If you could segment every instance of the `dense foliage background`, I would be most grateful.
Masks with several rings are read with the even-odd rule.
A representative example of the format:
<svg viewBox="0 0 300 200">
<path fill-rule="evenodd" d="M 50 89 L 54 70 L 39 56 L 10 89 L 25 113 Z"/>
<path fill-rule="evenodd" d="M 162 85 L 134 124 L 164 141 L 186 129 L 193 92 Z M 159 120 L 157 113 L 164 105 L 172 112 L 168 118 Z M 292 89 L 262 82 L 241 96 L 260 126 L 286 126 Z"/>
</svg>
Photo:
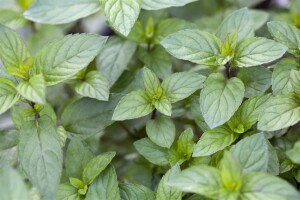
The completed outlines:
<svg viewBox="0 0 300 200">
<path fill-rule="evenodd" d="M 50 199 L 61 200 L 119 200 L 204 200 L 208 199 L 229 200 L 300 200 L 300 176 L 300 29 L 300 0 L 280 1 L 246 0 L 0 0 L 0 200 Z"/>
</svg>

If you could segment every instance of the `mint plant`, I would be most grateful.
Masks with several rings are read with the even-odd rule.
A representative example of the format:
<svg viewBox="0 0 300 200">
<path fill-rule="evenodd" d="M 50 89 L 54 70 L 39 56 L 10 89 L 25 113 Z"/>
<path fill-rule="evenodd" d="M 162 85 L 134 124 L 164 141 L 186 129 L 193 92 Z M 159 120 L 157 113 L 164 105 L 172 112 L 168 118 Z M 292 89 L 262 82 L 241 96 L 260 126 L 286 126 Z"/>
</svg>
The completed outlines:
<svg viewBox="0 0 300 200">
<path fill-rule="evenodd" d="M 299 132 L 300 110 L 300 32 L 299 28 L 300 0 L 292 0 L 289 8 L 265 7 L 264 0 L 237 1 L 231 0 L 55 0 L 8 0 L 6 4 L 0 2 L 0 200 L 34 200 L 194 200 L 300 200 L 300 136 Z"/>
</svg>

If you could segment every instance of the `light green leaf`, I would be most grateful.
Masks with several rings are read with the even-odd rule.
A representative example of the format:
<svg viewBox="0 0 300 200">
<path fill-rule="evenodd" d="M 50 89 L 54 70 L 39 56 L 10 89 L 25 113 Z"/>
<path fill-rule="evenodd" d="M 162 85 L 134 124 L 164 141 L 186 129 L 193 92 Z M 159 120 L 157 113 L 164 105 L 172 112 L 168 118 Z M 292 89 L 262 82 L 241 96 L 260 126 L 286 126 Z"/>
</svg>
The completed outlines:
<svg viewBox="0 0 300 200">
<path fill-rule="evenodd" d="M 146 138 L 144 138 L 134 142 L 135 149 L 150 162 L 157 165 L 167 165 L 168 163 L 168 156 L 167 149 L 159 146 L 153 143 L 150 139 Z"/>
<path fill-rule="evenodd" d="M 182 192 L 179 190 L 175 188 L 169 186 L 168 183 L 172 177 L 180 173 L 180 167 L 179 165 L 175 165 L 163 176 L 158 186 L 156 196 L 156 200 L 166 200 L 170 199 L 175 200 L 181 200 L 182 198 Z"/>
<path fill-rule="evenodd" d="M 229 120 L 238 108 L 242 102 L 244 95 L 245 89 L 242 81 L 237 78 L 232 78 L 227 81 L 222 73 L 214 73 L 209 76 L 206 80 L 205 85 L 201 92 L 200 97 L 200 108 L 206 123 L 208 124 L 210 128 L 214 128 L 218 126 L 223 124 Z"/>
<path fill-rule="evenodd" d="M 269 39 L 256 37 L 256 38 L 252 37 L 254 38 L 247 38 L 238 43 L 233 61 L 233 66 L 243 67 L 247 67 L 259 65 L 266 63 L 269 63 L 279 58 L 281 58 L 288 48 L 285 46 L 281 44 Z"/>
<path fill-rule="evenodd" d="M 0 78 L 0 114 L 4 113 L 5 112 L 11 107 L 19 100 L 20 96 L 17 92 L 15 83 L 8 79 L 4 78 Z"/>
<path fill-rule="evenodd" d="M 259 130 L 268 131 L 272 131 L 279 130 L 285 128 L 286 128 L 295 124 L 300 120 L 300 106 L 299 99 L 293 95 L 289 95 L 287 96 L 281 96 L 273 97 L 266 106 L 262 113 L 261 113 L 259 117 L 258 128 Z"/>
<path fill-rule="evenodd" d="M 176 130 L 175 126 L 172 120 L 168 117 L 162 116 L 160 116 L 155 119 L 148 121 L 146 125 L 146 131 L 148 136 L 151 140 L 151 141 L 160 146 L 163 147 L 169 148 L 172 144 L 175 138 Z"/>
<path fill-rule="evenodd" d="M 82 172 L 84 168 L 85 165 L 94 157 L 87 144 L 82 141 L 79 139 L 74 137 L 69 144 L 67 149 L 66 156 L 65 164 L 66 170 L 68 177 L 79 178 L 77 179 L 82 179 Z"/>
<path fill-rule="evenodd" d="M 244 83 L 245 87 L 245 97 L 250 98 L 252 97 L 263 93 L 266 92 L 271 85 L 272 76 L 272 72 L 268 69 L 262 66 L 255 66 L 253 67 L 241 68 L 237 75 L 238 78 Z"/>
<path fill-rule="evenodd" d="M 25 123 L 20 131 L 20 134 L 18 148 L 18 156 L 20 160 L 20 163 L 25 173 L 33 185 L 46 197 L 50 199 L 53 199 L 58 185 L 59 183 L 62 170 L 62 166 L 63 158 L 62 151 L 60 143 L 55 125 L 51 119 L 46 116 L 42 116 L 37 122 L 31 121 Z"/>
<path fill-rule="evenodd" d="M 233 31 L 229 33 L 228 34 L 224 40 L 223 44 L 222 45 L 221 51 L 222 55 L 227 56 L 228 56 L 230 60 L 234 55 L 238 39 L 238 33 L 237 31 Z"/>
<path fill-rule="evenodd" d="M 117 176 L 114 168 L 112 165 L 108 165 L 105 169 L 106 170 L 102 171 L 95 181 L 90 185 L 88 192 L 85 199 L 88 200 L 95 200 L 99 199 L 104 200 L 120 200 L 120 192 L 119 192 Z"/>
<path fill-rule="evenodd" d="M 17 29 L 23 27 L 25 24 L 26 26 L 27 21 L 22 15 L 20 12 L 13 10 L 8 9 L 4 9 L 0 11 L 0 24 L 2 24 L 13 29 Z"/>
<path fill-rule="evenodd" d="M 230 149 L 230 151 L 238 163 L 241 167 L 244 175 L 250 172 L 258 171 L 265 172 L 267 171 L 269 155 L 268 154 L 268 145 L 266 141 L 265 137 L 263 133 L 259 133 L 245 138 L 240 141 Z"/>
<path fill-rule="evenodd" d="M 78 193 L 78 189 L 72 186 L 72 185 L 68 183 L 64 183 L 59 185 L 56 193 L 55 200 L 81 200 L 81 198 L 79 194 Z"/>
<path fill-rule="evenodd" d="M 121 97 L 120 95 L 112 95 L 108 102 L 99 101 L 95 99 L 85 98 L 80 99 L 66 106 L 63 112 L 61 117 L 63 124 L 64 128 L 69 132 L 85 136 L 93 135 L 99 133 L 108 126 L 113 123 L 112 118 L 113 113 L 115 108 Z"/>
<path fill-rule="evenodd" d="M 143 78 L 145 89 L 147 93 L 151 99 L 159 99 L 161 96 L 163 92 L 162 88 L 160 84 L 160 82 L 156 75 L 150 70 L 146 67 L 144 67 L 143 72 Z"/>
<path fill-rule="evenodd" d="M 105 0 L 107 1 L 103 1 L 103 10 L 109 23 L 112 27 L 123 35 L 126 36 L 129 34 L 137 19 L 139 15 L 141 8 L 141 0 Z"/>
<path fill-rule="evenodd" d="M 104 75 L 100 72 L 96 71 L 91 71 L 87 73 L 84 79 L 85 80 L 80 82 L 76 85 L 75 89 L 77 93 L 83 96 L 84 96 L 97 99 L 100 100 L 107 101 L 109 98 L 109 87 L 108 82 Z"/>
<path fill-rule="evenodd" d="M 122 183 L 124 184 L 120 184 L 120 191 L 121 199 L 124 200 L 155 200 L 155 193 L 148 188 L 144 186 L 136 184 L 128 183 Z"/>
<path fill-rule="evenodd" d="M 50 1 L 46 0 L 37 0 L 37 2 L 30 7 L 24 14 L 25 18 L 38 23 L 49 24 L 63 24 L 75 21 L 75 20 L 86 17 L 100 10 L 100 4 L 99 0 L 67 0 L 69 1 L 53 0 Z"/>
<path fill-rule="evenodd" d="M 24 81 L 19 84 L 16 88 L 20 95 L 21 95 L 26 99 L 36 103 L 43 104 L 45 104 L 46 100 L 45 98 L 46 88 L 46 84 L 44 78 L 42 74 L 41 74 L 31 77 L 28 81 Z"/>
<path fill-rule="evenodd" d="M 96 60 L 97 68 L 98 70 L 102 72 L 104 76 L 108 79 L 109 83 L 110 87 L 111 86 L 115 83 L 129 63 L 137 47 L 137 45 L 133 42 L 124 40 L 120 38 L 116 37 L 110 37 L 107 42 L 104 48 L 100 51 L 99 55 Z"/>
<path fill-rule="evenodd" d="M 137 50 L 137 55 L 140 60 L 151 70 L 160 78 L 164 78 L 170 75 L 171 75 L 172 65 L 171 57 L 170 56 L 166 51 L 164 48 L 159 45 L 157 45 L 152 49 L 149 51 L 148 51 L 145 49 L 139 48 L 138 52 Z"/>
<path fill-rule="evenodd" d="M 146 10 L 158 10 L 170 7 L 180 7 L 192 2 L 197 1 L 195 0 L 143 0 L 142 4 L 142 8 Z"/>
<path fill-rule="evenodd" d="M 240 198 L 242 199 L 253 200 L 298 200 L 300 197 L 299 192 L 291 185 L 287 182 L 277 177 L 261 173 L 250 173 L 243 177 L 243 186 L 241 192 Z"/>
<path fill-rule="evenodd" d="M 287 46 L 289 50 L 287 51 L 290 53 L 298 57 L 300 56 L 300 48 L 299 50 L 300 44 L 300 30 L 294 26 L 284 22 L 274 21 L 270 22 L 268 22 L 268 27 L 269 31 L 275 40 Z"/>
<path fill-rule="evenodd" d="M 238 41 L 240 41 L 245 38 L 252 37 L 254 36 L 253 24 L 253 20 L 247 8 L 242 8 L 242 9 L 235 11 L 231 14 L 225 18 L 219 27 L 216 34 L 221 40 L 225 40 L 225 39 L 229 33 L 235 30 L 237 31 L 238 35 Z"/>
<path fill-rule="evenodd" d="M 293 148 L 287 151 L 286 154 L 288 157 L 293 163 L 300 164 L 300 141 L 299 141 L 295 143 Z"/>
<path fill-rule="evenodd" d="M 293 90 L 296 94 L 300 94 L 300 71 L 296 70 L 291 70 L 290 77 Z"/>
<path fill-rule="evenodd" d="M 82 177 L 83 182 L 87 185 L 91 184 L 94 180 L 109 164 L 112 161 L 113 157 L 117 154 L 114 152 L 105 152 L 107 153 L 103 153 L 92 159 L 85 165 L 83 170 Z"/>
<path fill-rule="evenodd" d="M 208 125 L 206 123 L 201 112 L 199 99 L 199 95 L 194 95 L 192 100 L 190 109 L 192 114 L 193 118 L 200 129 L 204 132 L 210 129 Z"/>
<path fill-rule="evenodd" d="M 29 52 L 23 40 L 18 34 L 18 33 L 9 28 L 5 26 L 0 24 L 0 44 L 1 42 L 0 51 L 0 58 L 4 64 L 5 68 L 14 67 L 18 68 L 21 65 L 25 59 L 29 57 Z"/>
<path fill-rule="evenodd" d="M 218 65 L 222 63 L 218 59 L 218 55 L 221 54 L 221 49 L 222 41 L 218 38 L 212 34 L 195 29 L 188 29 L 186 30 L 182 30 L 172 34 L 163 39 L 161 43 L 164 48 L 172 55 L 177 58 L 184 60 L 188 60 L 189 61 L 197 64 L 210 65 Z"/>
<path fill-rule="evenodd" d="M 152 101 L 152 103 L 158 111 L 165 115 L 170 116 L 171 116 L 172 112 L 172 107 L 171 103 L 167 97 L 166 97 L 164 93 L 160 98 L 160 99 Z"/>
<path fill-rule="evenodd" d="M 267 140 L 268 147 L 269 159 L 268 164 L 267 173 L 274 175 L 279 175 L 280 166 L 279 161 L 277 154 L 277 149 L 274 148 L 271 143 Z"/>
<path fill-rule="evenodd" d="M 193 157 L 206 156 L 208 156 L 213 154 L 225 148 L 230 145 L 237 139 L 238 135 L 232 131 L 231 130 L 227 125 L 223 125 L 210 130 L 205 131 L 202 135 L 197 143 L 194 148 Z"/>
<path fill-rule="evenodd" d="M 101 48 L 105 43 L 108 37 L 101 36 L 94 34 L 76 34 L 74 35 L 68 35 L 64 37 L 64 38 L 48 44 L 34 56 L 34 63 L 33 63 L 35 74 L 43 74 L 48 85 L 53 85 L 68 79 L 73 76 L 88 65 L 98 54 Z"/>
<path fill-rule="evenodd" d="M 175 73 L 170 76 L 163 81 L 162 84 L 163 89 L 165 94 L 171 103 L 174 103 L 181 100 L 186 98 L 202 87 L 202 83 L 205 81 L 205 77 L 199 74 L 192 72 L 178 72 L 180 73 Z"/>
<path fill-rule="evenodd" d="M 112 120 L 119 121 L 137 118 L 147 115 L 153 111 L 154 107 L 151 103 L 151 101 L 146 92 L 142 90 L 137 90 L 139 91 L 135 91 L 131 92 L 123 97 L 119 102 L 116 108 L 112 117 Z"/>
<path fill-rule="evenodd" d="M 185 192 L 197 193 L 202 195 L 213 199 L 217 199 L 219 191 L 222 185 L 221 175 L 219 171 L 220 170 L 215 169 L 215 168 L 203 165 L 198 165 L 200 166 L 194 166 L 186 169 L 177 175 L 172 176 L 171 180 L 169 181 L 169 185 L 178 189 Z"/>
<path fill-rule="evenodd" d="M 252 23 L 254 29 L 257 30 L 258 30 L 265 25 L 265 24 L 268 20 L 270 16 L 270 14 L 268 12 L 260 10 L 254 10 L 252 9 L 249 11 L 253 19 L 253 22 L 256 22 L 254 23 Z"/>
<path fill-rule="evenodd" d="M 21 200 L 19 199 L 26 200 L 30 200 L 29 195 L 29 193 L 26 186 L 21 177 L 16 171 L 12 169 L 7 166 L 2 167 L 4 168 L 0 168 L 0 186 L 1 184 L 0 191 L 0 199 L 5 200 Z"/>
<path fill-rule="evenodd" d="M 1 143 L 0 144 L 0 151 L 4 151 L 4 150 L 12 148 L 17 145 L 17 138 L 19 134 L 20 133 L 16 130 L 6 130 L 4 131 L 0 131 L 0 141 L 6 141 Z"/>
</svg>

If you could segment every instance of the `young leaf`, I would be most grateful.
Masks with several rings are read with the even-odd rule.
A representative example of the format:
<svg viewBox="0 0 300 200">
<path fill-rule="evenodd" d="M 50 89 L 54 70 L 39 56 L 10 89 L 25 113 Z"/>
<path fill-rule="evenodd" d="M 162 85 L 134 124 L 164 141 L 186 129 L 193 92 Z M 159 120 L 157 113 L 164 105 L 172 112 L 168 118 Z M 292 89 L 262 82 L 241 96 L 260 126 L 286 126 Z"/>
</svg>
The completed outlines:
<svg viewBox="0 0 300 200">
<path fill-rule="evenodd" d="M 285 22 L 273 21 L 272 22 L 268 22 L 268 27 L 269 31 L 275 40 L 285 45 L 289 48 L 289 52 L 297 57 L 299 57 L 300 55 L 300 48 L 299 50 L 300 42 L 300 30 L 294 26 L 286 23 Z"/>
<path fill-rule="evenodd" d="M 18 148 L 18 153 L 21 165 L 25 173 L 33 185 L 46 197 L 52 199 L 54 197 L 57 187 L 59 183 L 62 170 L 62 166 L 63 158 L 62 151 L 60 143 L 55 125 L 51 119 L 47 116 L 43 116 L 37 121 L 30 121 L 25 123 L 20 131 L 20 134 Z"/>
<path fill-rule="evenodd" d="M 165 94 L 163 94 L 159 99 L 152 101 L 152 103 L 158 111 L 167 116 L 171 116 L 172 112 L 172 107 L 171 103 L 168 98 L 167 98 Z"/>
<path fill-rule="evenodd" d="M 114 113 L 112 117 L 112 120 L 119 121 L 137 118 L 147 115 L 153 111 L 154 107 L 151 103 L 151 101 L 145 91 L 141 90 L 137 90 L 139 91 L 134 91 L 128 94 L 122 98 L 115 109 Z"/>
<path fill-rule="evenodd" d="M 228 57 L 230 58 L 234 57 L 234 55 L 237 43 L 238 37 L 238 32 L 236 31 L 235 31 L 228 33 L 228 34 L 224 40 L 221 51 L 222 55 L 226 56 L 230 56 Z"/>
<path fill-rule="evenodd" d="M 117 80 L 123 72 L 124 70 L 127 66 L 135 51 L 137 47 L 137 45 L 133 42 L 124 40 L 120 38 L 116 37 L 110 37 L 107 42 L 104 48 L 100 51 L 99 55 L 96 60 L 97 68 L 98 70 L 102 72 L 104 76 L 108 79 L 109 83 L 111 87 Z"/>
<path fill-rule="evenodd" d="M 272 131 L 279 130 L 285 128 L 286 128 L 295 124 L 300 120 L 300 108 L 299 99 L 293 95 L 284 95 L 286 96 L 281 96 L 273 97 L 266 106 L 262 113 L 260 114 L 258 122 L 258 128 L 259 130 L 268 131 Z"/>
<path fill-rule="evenodd" d="M 209 76 L 206 81 L 204 87 L 201 92 L 200 97 L 200 108 L 206 123 L 208 124 L 210 128 L 214 128 L 218 126 L 223 124 L 228 121 L 238 108 L 242 102 L 244 95 L 245 89 L 242 81 L 235 77 L 230 79 L 226 82 L 224 75 L 220 73 L 214 73 Z"/>
<path fill-rule="evenodd" d="M 69 1 L 53 0 L 49 1 L 45 0 L 37 0 L 37 2 L 30 7 L 24 14 L 25 18 L 38 23 L 49 24 L 63 24 L 75 21 L 75 20 L 86 17 L 100 10 L 100 4 L 99 0 L 67 0 Z"/>
<path fill-rule="evenodd" d="M 28 81 L 24 81 L 19 84 L 16 88 L 20 95 L 21 95 L 26 99 L 36 103 L 43 104 L 45 104 L 46 100 L 45 101 L 46 85 L 44 78 L 42 74 L 41 74 L 31 77 Z"/>
<path fill-rule="evenodd" d="M 135 149 L 150 162 L 157 165 L 167 165 L 168 163 L 168 156 L 167 149 L 162 147 L 158 146 L 152 142 L 151 141 L 151 140 L 147 138 L 144 138 L 134 142 Z"/>
<path fill-rule="evenodd" d="M 84 79 L 85 80 L 80 82 L 76 85 L 75 89 L 77 93 L 83 96 L 84 96 L 97 99 L 101 101 L 101 100 L 106 101 L 109 99 L 109 85 L 107 80 L 104 75 L 101 74 L 103 73 L 96 71 L 91 71 L 89 72 L 88 72 Z"/>
<path fill-rule="evenodd" d="M 177 58 L 184 60 L 187 60 L 194 63 L 198 64 L 209 65 L 217 65 L 222 64 L 218 60 L 218 55 L 221 54 L 221 49 L 222 41 L 218 38 L 212 34 L 195 29 L 188 29 L 186 30 L 182 30 L 172 34 L 163 39 L 161 43 L 164 48 L 172 55 Z"/>
<path fill-rule="evenodd" d="M 261 199 L 266 200 L 296 200 L 300 198 L 300 195 L 298 191 L 291 185 L 287 182 L 277 177 L 261 173 L 249 173 L 243 177 L 243 185 L 241 190 L 240 199 L 255 200 Z"/>
<path fill-rule="evenodd" d="M 169 199 L 176 200 L 181 200 L 182 198 L 182 192 L 179 190 L 175 188 L 169 186 L 168 184 L 171 178 L 179 173 L 180 173 L 180 167 L 179 165 L 175 165 L 163 176 L 158 186 L 157 192 L 156 195 L 156 200 L 165 200 Z"/>
<path fill-rule="evenodd" d="M 112 27 L 123 35 L 126 36 L 129 34 L 137 19 L 139 15 L 141 8 L 141 0 L 107 0 L 103 2 L 103 10 L 109 23 Z"/>
<path fill-rule="evenodd" d="M 33 63 L 35 74 L 43 74 L 48 85 L 53 85 L 68 79 L 84 68 L 95 58 L 106 41 L 107 37 L 97 35 L 93 34 L 77 34 L 65 36 L 64 38 L 48 44 L 34 56 L 34 63 Z"/>
<path fill-rule="evenodd" d="M 163 80 L 162 85 L 164 92 L 168 99 L 171 103 L 174 103 L 183 99 L 187 98 L 197 90 L 201 88 L 202 84 L 205 80 L 205 77 L 199 74 L 192 72 L 178 72 L 180 73 L 175 73 Z"/>
<path fill-rule="evenodd" d="M 20 96 L 17 92 L 15 83 L 8 79 L 4 78 L 0 78 L 0 114 L 4 113 L 6 111 L 11 107 L 19 100 Z"/>
<path fill-rule="evenodd" d="M 175 126 L 172 120 L 168 117 L 163 116 L 159 116 L 159 117 L 153 120 L 148 121 L 146 125 L 146 130 L 147 134 L 151 141 L 160 146 L 163 147 L 169 148 L 172 144 L 175 138 L 176 130 Z"/>
<path fill-rule="evenodd" d="M 218 195 L 218 190 L 221 188 L 222 184 L 221 176 L 220 172 L 216 169 L 215 168 L 203 165 L 198 165 L 200 166 L 194 166 L 186 169 L 177 175 L 172 176 L 170 182 L 169 180 L 169 185 L 178 189 L 182 191 L 196 193 L 196 194 L 200 194 L 206 197 L 214 199 L 217 199 Z"/>
<path fill-rule="evenodd" d="M 9 28 L 5 26 L 0 24 L 0 44 L 1 42 L 0 51 L 0 58 L 4 64 L 5 68 L 13 67 L 17 68 L 21 65 L 22 65 L 24 60 L 30 56 L 29 52 L 22 38 L 16 32 Z"/>
<path fill-rule="evenodd" d="M 60 184 L 58 187 L 55 198 L 57 200 L 81 200 L 80 194 L 78 194 L 78 189 L 74 187 L 71 184 L 67 183 L 63 183 L 65 184 Z"/>
<path fill-rule="evenodd" d="M 106 200 L 120 200 L 120 194 L 119 190 L 118 185 L 117 175 L 113 166 L 112 165 L 108 165 L 105 169 L 106 170 L 102 171 L 95 181 L 90 185 L 88 192 L 85 199 L 88 200 L 93 200 L 97 199 Z"/>
<path fill-rule="evenodd" d="M 142 200 L 140 199 L 147 200 L 155 200 L 155 195 L 153 191 L 146 187 L 141 185 L 129 183 L 122 183 L 124 184 L 120 184 L 120 191 L 121 199 L 124 200 Z"/>
<path fill-rule="evenodd" d="M 193 157 L 206 156 L 212 155 L 213 154 L 225 148 L 230 145 L 237 139 L 238 135 L 231 130 L 227 125 L 223 125 L 210 130 L 205 131 L 202 135 L 197 143 L 194 148 L 193 155 Z"/>
<path fill-rule="evenodd" d="M 189 3 L 196 1 L 197 0 L 143 0 L 142 3 L 142 8 L 146 10 L 158 10 L 170 7 L 178 7 L 183 6 Z"/>
<path fill-rule="evenodd" d="M 263 133 L 260 133 L 247 137 L 240 141 L 230 149 L 230 151 L 238 163 L 241 167 L 244 175 L 250 172 L 258 171 L 265 172 L 267 171 L 268 163 L 268 145 L 266 141 L 265 137 Z"/>
<path fill-rule="evenodd" d="M 163 92 L 162 88 L 160 84 L 160 82 L 156 75 L 152 71 L 145 67 L 144 66 L 143 73 L 143 78 L 145 89 L 147 93 L 151 99 L 159 99 L 161 96 Z"/>
<path fill-rule="evenodd" d="M 233 62 L 233 66 L 243 67 L 247 67 L 259 65 L 271 62 L 279 58 L 281 58 L 288 48 L 285 46 L 272 40 L 271 40 L 264 38 L 252 37 L 254 38 L 247 38 L 238 43 L 235 53 L 235 56 L 232 62 Z"/>
<path fill-rule="evenodd" d="M 236 30 L 238 34 L 238 41 L 240 41 L 245 38 L 252 37 L 254 36 L 253 24 L 253 20 L 247 8 L 242 8 L 242 9 L 235 11 L 231 14 L 225 18 L 219 27 L 216 34 L 221 40 L 225 40 L 228 34 L 234 30 Z"/>
<path fill-rule="evenodd" d="M 87 185 L 91 184 L 96 177 L 107 167 L 112 160 L 113 158 L 116 154 L 115 152 L 105 152 L 107 153 L 103 153 L 92 159 L 85 165 L 83 170 L 82 177 L 83 182 Z"/>
</svg>

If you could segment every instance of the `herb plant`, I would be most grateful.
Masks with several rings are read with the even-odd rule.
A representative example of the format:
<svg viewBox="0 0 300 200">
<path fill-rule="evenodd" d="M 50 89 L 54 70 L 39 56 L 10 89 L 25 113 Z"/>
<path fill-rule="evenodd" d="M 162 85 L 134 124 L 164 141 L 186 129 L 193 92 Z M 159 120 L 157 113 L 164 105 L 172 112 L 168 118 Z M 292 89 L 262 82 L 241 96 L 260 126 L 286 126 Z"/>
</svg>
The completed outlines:
<svg viewBox="0 0 300 200">
<path fill-rule="evenodd" d="M 84 200 L 292 200 L 300 199 L 300 26 L 300 0 L 291 0 L 289 8 L 264 7 L 267 1 L 257 0 L 50 0 L 6 0 L 0 0 L 0 129 L 0 200 Z M 93 18 L 106 23 L 95 31 L 90 31 Z"/>
</svg>

